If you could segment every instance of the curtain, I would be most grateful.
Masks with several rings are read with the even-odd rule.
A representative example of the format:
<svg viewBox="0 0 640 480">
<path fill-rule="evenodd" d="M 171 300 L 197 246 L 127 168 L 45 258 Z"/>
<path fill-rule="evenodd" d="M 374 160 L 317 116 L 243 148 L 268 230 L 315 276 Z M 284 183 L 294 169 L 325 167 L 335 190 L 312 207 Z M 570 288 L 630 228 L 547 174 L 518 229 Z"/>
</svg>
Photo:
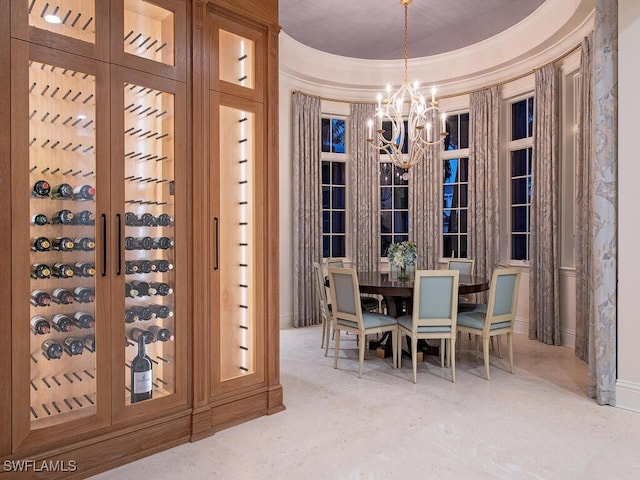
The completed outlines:
<svg viewBox="0 0 640 480">
<path fill-rule="evenodd" d="M 292 102 L 292 113 L 293 195 L 293 230 L 295 237 L 293 243 L 293 316 L 294 327 L 306 326 L 320 323 L 320 308 L 314 278 L 313 261 L 322 262 L 321 183 L 320 161 L 321 141 L 320 137 L 321 127 L 321 103 L 319 98 L 306 95 L 299 92 L 294 92 Z"/>
<path fill-rule="evenodd" d="M 551 345 L 561 345 L 560 330 L 559 286 L 559 240 L 558 236 L 559 210 L 559 141 L 561 134 L 559 128 L 559 102 L 558 73 L 554 63 L 535 71 L 534 154 L 532 164 L 533 176 L 530 215 L 530 296 L 529 337 Z"/>
<path fill-rule="evenodd" d="M 351 211 L 350 222 L 348 228 L 351 245 L 351 253 L 354 269 L 362 271 L 377 271 L 380 255 L 380 219 L 379 180 L 380 170 L 378 153 L 366 142 L 367 134 L 366 128 L 368 119 L 375 119 L 375 106 L 371 104 L 352 104 L 350 108 L 349 135 L 348 139 L 351 156 L 349 167 L 349 204 Z"/>
<path fill-rule="evenodd" d="M 575 247 L 576 291 L 576 330 L 575 353 L 581 360 L 588 361 L 589 329 L 590 312 L 592 307 L 591 264 L 591 247 L 590 218 L 592 210 L 590 190 L 593 180 L 591 174 L 592 150 L 591 146 L 592 138 L 592 111 L 591 107 L 593 82 L 592 77 L 592 35 L 584 39 L 581 45 L 581 55 L 579 87 L 577 98 L 577 118 L 578 124 L 576 144 L 576 173 L 575 210 L 576 214 Z"/>
<path fill-rule="evenodd" d="M 499 126 L 500 100 L 498 86 L 472 93 L 470 97 L 469 132 L 469 168 L 468 237 L 470 241 L 468 249 L 468 257 L 475 260 L 477 275 L 489 278 L 500 259 L 499 242 L 500 227 L 499 216 Z M 484 298 L 478 297 L 478 301 L 482 302 Z"/>
<path fill-rule="evenodd" d="M 617 346 L 616 342 L 617 328 L 617 219 L 618 215 L 617 202 L 618 195 L 617 178 L 617 117 L 618 9 L 618 0 L 597 0 L 593 44 L 593 94 L 592 111 L 594 126 L 592 173 L 593 182 L 590 191 L 592 206 L 590 221 L 591 255 L 592 266 L 590 275 L 592 299 L 589 333 L 589 394 L 600 404 L 615 405 Z"/>
<path fill-rule="evenodd" d="M 416 245 L 418 255 L 417 268 L 422 269 L 439 269 L 439 246 L 441 241 L 442 223 L 442 203 L 441 192 L 443 167 L 440 152 L 440 143 L 434 147 L 428 148 L 424 158 L 415 165 L 409 169 L 409 237 Z"/>
</svg>

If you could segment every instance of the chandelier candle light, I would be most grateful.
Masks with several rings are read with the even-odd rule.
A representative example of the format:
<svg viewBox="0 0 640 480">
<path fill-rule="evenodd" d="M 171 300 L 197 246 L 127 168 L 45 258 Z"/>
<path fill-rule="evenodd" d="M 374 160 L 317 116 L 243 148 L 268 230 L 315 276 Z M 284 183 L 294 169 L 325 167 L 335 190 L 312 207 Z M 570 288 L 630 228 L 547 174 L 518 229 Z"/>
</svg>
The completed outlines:
<svg viewBox="0 0 640 480">
<path fill-rule="evenodd" d="M 391 85 L 387 85 L 386 91 L 387 95 L 384 99 L 378 93 L 376 114 L 379 126 L 384 122 L 389 122 L 391 126 L 391 135 L 389 139 L 384 136 L 385 130 L 381 128 L 376 130 L 374 135 L 372 118 L 368 120 L 367 140 L 374 149 L 382 150 L 388 154 L 395 165 L 405 170 L 405 175 L 407 170 L 423 158 L 428 147 L 441 143 L 447 135 L 446 128 L 446 113 L 441 113 L 435 96 L 436 92 L 435 86 L 431 90 L 431 100 L 429 104 L 418 89 L 419 85 L 417 81 L 411 86 L 408 82 L 408 18 L 407 9 L 412 0 L 400 0 L 400 4 L 404 6 L 404 78 L 402 86 L 393 94 Z M 405 158 L 403 152 L 405 137 L 405 128 L 403 114 L 404 102 L 408 95 L 410 102 L 410 108 L 407 120 L 408 154 Z"/>
</svg>

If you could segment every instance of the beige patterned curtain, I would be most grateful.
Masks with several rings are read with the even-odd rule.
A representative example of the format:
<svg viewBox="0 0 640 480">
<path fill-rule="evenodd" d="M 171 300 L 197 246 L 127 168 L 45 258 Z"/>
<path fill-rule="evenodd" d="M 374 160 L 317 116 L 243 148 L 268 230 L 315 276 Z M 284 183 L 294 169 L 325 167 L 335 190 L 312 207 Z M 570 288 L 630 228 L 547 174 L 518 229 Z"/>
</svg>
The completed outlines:
<svg viewBox="0 0 640 480">
<path fill-rule="evenodd" d="M 468 253 L 469 258 L 475 259 L 476 273 L 489 279 L 500 258 L 499 241 L 500 226 L 499 217 L 499 127 L 500 99 L 498 86 L 471 93 L 470 100 L 469 191 L 468 231 L 470 242 Z"/>
<path fill-rule="evenodd" d="M 584 39 L 581 45 L 581 57 L 579 89 L 577 103 L 578 130 L 576 144 L 576 177 L 575 206 L 576 216 L 575 239 L 576 293 L 576 330 L 575 353 L 581 360 L 588 361 L 589 329 L 590 313 L 592 308 L 591 263 L 591 223 L 590 219 L 592 210 L 590 189 L 593 182 L 591 171 L 591 164 L 593 160 L 592 143 L 592 110 L 591 105 L 593 94 L 592 35 Z"/>
<path fill-rule="evenodd" d="M 593 183 L 591 188 L 592 206 L 590 222 L 591 252 L 591 292 L 593 296 L 590 316 L 588 365 L 589 379 L 589 394 L 600 404 L 615 405 L 617 346 L 617 220 L 618 212 L 617 203 L 618 195 L 617 176 L 618 150 L 617 146 L 618 76 L 618 0 L 597 0 L 593 44 L 593 95 L 592 110 L 594 129 L 592 170 Z"/>
<path fill-rule="evenodd" d="M 427 150 L 424 158 L 409 170 L 409 239 L 415 242 L 418 254 L 417 268 L 424 269 L 438 269 L 440 247 L 442 227 L 442 177 L 443 167 L 440 153 L 442 148 L 439 144 Z"/>
<path fill-rule="evenodd" d="M 293 251 L 293 323 L 295 327 L 306 326 L 320 323 L 320 309 L 314 283 L 313 261 L 322 261 L 321 186 L 320 158 L 321 146 L 321 102 L 319 98 L 295 92 L 292 99 L 292 123 L 293 204 L 293 230 L 294 234 Z"/>
<path fill-rule="evenodd" d="M 530 294 L 529 337 L 551 345 L 561 345 L 560 330 L 559 286 L 559 241 L 558 234 L 559 212 L 559 100 L 558 75 L 555 63 L 535 71 L 535 114 L 534 118 L 533 179 L 530 216 Z"/>
<path fill-rule="evenodd" d="M 377 152 L 371 148 L 367 140 L 367 123 L 369 119 L 375 118 L 375 106 L 371 104 L 351 104 L 350 111 L 348 149 L 351 158 L 349 165 L 348 187 L 350 212 L 350 222 L 347 228 L 351 244 L 351 254 L 354 268 L 363 271 L 371 271 L 378 270 L 380 243 L 379 157 Z"/>
</svg>

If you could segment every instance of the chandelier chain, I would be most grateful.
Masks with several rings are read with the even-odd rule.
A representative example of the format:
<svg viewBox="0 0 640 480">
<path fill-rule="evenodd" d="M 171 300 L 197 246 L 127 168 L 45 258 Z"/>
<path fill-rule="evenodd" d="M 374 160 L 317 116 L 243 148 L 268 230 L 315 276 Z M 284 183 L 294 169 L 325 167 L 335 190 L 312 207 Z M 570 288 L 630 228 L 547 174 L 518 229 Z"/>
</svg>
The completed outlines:
<svg viewBox="0 0 640 480">
<path fill-rule="evenodd" d="M 408 84 L 408 3 L 405 3 L 404 6 L 404 84 Z"/>
</svg>

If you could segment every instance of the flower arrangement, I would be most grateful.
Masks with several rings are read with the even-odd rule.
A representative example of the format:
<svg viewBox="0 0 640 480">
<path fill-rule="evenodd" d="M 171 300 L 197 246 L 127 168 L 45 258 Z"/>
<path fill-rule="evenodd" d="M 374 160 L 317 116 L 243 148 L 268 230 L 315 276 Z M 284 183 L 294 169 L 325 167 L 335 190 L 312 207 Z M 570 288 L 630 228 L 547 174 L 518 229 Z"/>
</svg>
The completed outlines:
<svg viewBox="0 0 640 480">
<path fill-rule="evenodd" d="M 415 264 L 417 259 L 417 252 L 416 245 L 410 241 L 402 241 L 404 242 L 391 243 L 388 248 L 387 252 L 390 264 L 391 264 L 403 270 L 407 267 Z"/>
</svg>

